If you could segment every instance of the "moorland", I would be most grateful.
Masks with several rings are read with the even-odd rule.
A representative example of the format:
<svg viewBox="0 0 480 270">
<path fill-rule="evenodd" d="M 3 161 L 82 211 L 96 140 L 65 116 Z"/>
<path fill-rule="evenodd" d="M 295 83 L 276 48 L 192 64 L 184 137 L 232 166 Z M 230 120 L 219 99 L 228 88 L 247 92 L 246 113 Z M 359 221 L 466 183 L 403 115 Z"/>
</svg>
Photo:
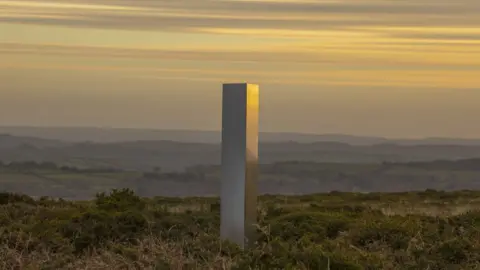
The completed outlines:
<svg viewBox="0 0 480 270">
<path fill-rule="evenodd" d="M 472 191 L 447 192 L 430 190 L 422 192 L 384 193 L 372 193 L 368 194 L 335 192 L 297 196 L 269 195 L 261 196 L 258 205 L 258 220 L 256 244 L 242 251 L 237 245 L 219 240 L 219 200 L 213 197 L 168 198 L 164 197 L 140 198 L 130 190 L 125 189 L 99 194 L 91 201 L 68 201 L 44 197 L 36 200 L 28 196 L 9 193 L 0 193 L 0 269 L 338 269 L 480 269 L 480 193 Z"/>
</svg>

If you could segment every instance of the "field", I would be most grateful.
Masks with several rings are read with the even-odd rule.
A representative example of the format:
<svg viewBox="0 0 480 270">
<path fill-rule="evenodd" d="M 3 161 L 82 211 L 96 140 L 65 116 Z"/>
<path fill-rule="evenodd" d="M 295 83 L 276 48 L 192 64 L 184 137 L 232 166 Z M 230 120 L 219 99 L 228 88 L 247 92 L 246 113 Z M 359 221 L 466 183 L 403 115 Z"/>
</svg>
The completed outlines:
<svg viewBox="0 0 480 270">
<path fill-rule="evenodd" d="M 132 191 L 124 189 L 107 194 L 98 194 L 94 200 L 76 202 L 43 198 L 35 200 L 27 196 L 5 193 L 0 194 L 0 269 L 360 269 L 480 269 L 480 192 L 467 191 L 447 192 L 432 191 L 382 194 L 374 193 L 367 194 L 335 192 L 300 196 L 261 196 L 258 208 L 258 240 L 253 248 L 242 251 L 234 245 L 219 240 L 219 203 L 217 198 L 198 197 L 186 198 L 139 198 Z"/>
<path fill-rule="evenodd" d="M 270 164 L 261 164 L 258 186 L 260 194 L 302 195 L 312 193 L 324 193 L 332 191 L 353 192 L 395 192 L 418 191 L 429 189 L 450 191 L 461 190 L 480 190 L 480 159 L 467 160 L 399 163 L 362 164 L 348 163 L 321 163 L 302 161 L 283 162 Z M 72 167 L 59 167 L 52 163 L 18 162 L 0 165 L 0 192 L 8 192 L 25 194 L 36 198 L 46 196 L 71 200 L 92 200 L 96 193 L 126 188 L 133 189 L 140 197 L 152 197 L 156 196 L 173 197 L 218 196 L 220 189 L 220 166 L 195 166 L 176 172 L 162 171 L 160 167 L 150 171 L 127 171 L 116 169 L 101 168 L 79 169 Z"/>
<path fill-rule="evenodd" d="M 138 178 L 142 174 L 133 172 L 85 172 L 63 171 L 56 168 L 52 169 L 40 169 L 36 168 L 30 169 L 22 169 L 0 168 L 0 191 L 25 194 L 34 197 L 50 196 L 51 197 L 60 197 L 68 200 L 89 199 L 99 192 L 109 191 L 115 188 L 133 188 L 134 180 Z"/>
</svg>

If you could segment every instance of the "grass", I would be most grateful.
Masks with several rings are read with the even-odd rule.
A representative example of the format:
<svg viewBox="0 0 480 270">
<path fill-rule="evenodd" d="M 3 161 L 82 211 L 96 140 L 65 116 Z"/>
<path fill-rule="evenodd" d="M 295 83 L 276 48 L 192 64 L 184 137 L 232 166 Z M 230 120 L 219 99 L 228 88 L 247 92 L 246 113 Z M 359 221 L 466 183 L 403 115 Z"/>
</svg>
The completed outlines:
<svg viewBox="0 0 480 270">
<path fill-rule="evenodd" d="M 279 196 L 267 195 L 260 198 L 258 210 L 258 240 L 253 248 L 243 251 L 233 244 L 219 240 L 219 204 L 217 198 L 140 198 L 128 190 L 116 190 L 109 194 L 98 194 L 95 200 L 74 202 L 44 198 L 35 200 L 27 196 L 5 193 L 0 194 L 0 269 L 347 269 L 480 269 L 480 192 L 462 191 L 449 193 L 432 191 L 385 194 L 380 193 L 364 194 L 335 192 L 302 196 Z"/>
<path fill-rule="evenodd" d="M 41 197 L 46 195 L 54 197 L 59 197 L 75 199 L 84 198 L 92 198 L 94 194 L 116 188 L 132 187 L 134 184 L 134 180 L 141 176 L 141 173 L 133 172 L 118 172 L 98 173 L 76 172 L 64 172 L 58 169 L 47 170 L 43 169 L 19 170 L 13 170 L 8 168 L 4 168 L 0 170 L 0 190 L 5 190 L 16 193 L 26 193 L 33 197 Z"/>
</svg>

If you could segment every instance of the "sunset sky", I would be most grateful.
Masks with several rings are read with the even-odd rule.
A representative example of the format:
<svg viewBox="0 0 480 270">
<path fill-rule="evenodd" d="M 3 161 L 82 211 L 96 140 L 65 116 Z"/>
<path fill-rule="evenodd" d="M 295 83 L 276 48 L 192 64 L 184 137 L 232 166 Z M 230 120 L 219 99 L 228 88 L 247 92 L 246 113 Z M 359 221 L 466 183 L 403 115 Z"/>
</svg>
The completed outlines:
<svg viewBox="0 0 480 270">
<path fill-rule="evenodd" d="M 260 130 L 314 133 L 341 133 L 406 138 L 431 136 L 480 138 L 480 0 L 137 0 L 56 0 L 46 1 L 0 0 L 0 125 L 73 126 L 97 126 L 147 128 L 220 130 L 221 88 L 223 82 L 248 82 L 260 84 L 261 102 Z"/>
</svg>

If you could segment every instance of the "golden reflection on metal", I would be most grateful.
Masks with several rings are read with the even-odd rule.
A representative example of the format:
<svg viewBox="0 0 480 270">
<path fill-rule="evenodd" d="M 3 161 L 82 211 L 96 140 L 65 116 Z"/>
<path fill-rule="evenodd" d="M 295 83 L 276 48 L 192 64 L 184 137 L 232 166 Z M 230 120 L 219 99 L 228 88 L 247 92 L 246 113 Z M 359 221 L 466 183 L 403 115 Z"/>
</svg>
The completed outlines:
<svg viewBox="0 0 480 270">
<path fill-rule="evenodd" d="M 257 193 L 258 171 L 258 136 L 259 114 L 259 89 L 258 85 L 243 83 L 236 84 L 223 84 L 222 114 L 222 162 L 221 197 L 221 238 L 239 244 L 242 248 L 251 244 L 255 241 L 255 225 L 257 221 Z"/>
</svg>

